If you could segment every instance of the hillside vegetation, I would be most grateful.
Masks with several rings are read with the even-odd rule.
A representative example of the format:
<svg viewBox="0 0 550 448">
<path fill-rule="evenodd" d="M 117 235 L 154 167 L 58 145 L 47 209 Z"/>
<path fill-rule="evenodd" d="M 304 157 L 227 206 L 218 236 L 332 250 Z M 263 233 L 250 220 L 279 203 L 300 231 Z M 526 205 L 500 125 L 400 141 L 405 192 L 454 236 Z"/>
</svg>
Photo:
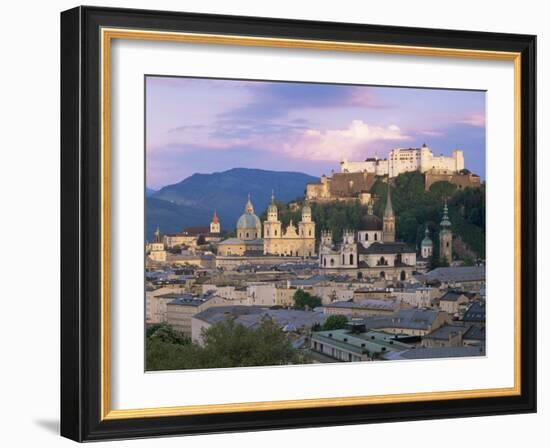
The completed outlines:
<svg viewBox="0 0 550 448">
<path fill-rule="evenodd" d="M 438 234 L 445 198 L 447 199 L 454 237 L 459 240 L 460 244 L 454 244 L 456 255 L 467 262 L 473 262 L 474 257 L 485 258 L 485 184 L 478 188 L 469 188 L 462 190 L 447 182 L 435 182 L 428 191 L 424 191 L 424 179 L 422 174 L 418 172 L 403 173 L 392 180 L 391 191 L 393 208 L 396 215 L 396 238 L 419 248 L 426 224 L 430 230 L 430 236 L 434 243 L 434 251 L 438 254 Z M 336 202 L 324 204 L 311 203 L 313 219 L 316 223 L 316 235 L 319 240 L 321 230 L 332 230 L 334 240 L 341 240 L 343 230 L 347 229 L 358 230 L 361 215 L 367 212 L 367 208 L 357 201 L 353 203 Z M 374 213 L 382 218 L 386 202 L 388 184 L 381 178 L 376 181 L 371 191 L 375 198 Z M 292 211 L 287 204 L 279 203 L 279 218 L 286 227 L 292 218 L 295 224 L 301 220 L 301 210 Z M 265 212 L 261 216 L 262 220 L 266 219 Z"/>
</svg>

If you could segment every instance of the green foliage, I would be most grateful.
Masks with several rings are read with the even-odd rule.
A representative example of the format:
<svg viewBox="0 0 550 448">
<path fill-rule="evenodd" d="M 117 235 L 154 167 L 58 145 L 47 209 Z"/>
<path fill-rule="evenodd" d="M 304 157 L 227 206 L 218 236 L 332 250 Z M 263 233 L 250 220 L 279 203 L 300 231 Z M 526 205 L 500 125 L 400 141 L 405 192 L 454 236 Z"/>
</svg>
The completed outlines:
<svg viewBox="0 0 550 448">
<path fill-rule="evenodd" d="M 305 363 L 310 361 L 292 347 L 290 340 L 277 324 L 268 319 L 263 319 L 258 327 L 253 329 L 247 328 L 230 320 L 218 323 L 203 331 L 202 335 L 203 345 L 198 345 L 185 336 L 174 339 L 164 337 L 165 331 L 169 334 L 176 332 L 167 325 L 163 325 L 146 338 L 146 364 L 147 370 L 164 370 L 214 368 L 294 364 Z M 159 329 L 163 331 L 158 335 Z"/>
<path fill-rule="evenodd" d="M 295 303 L 294 308 L 299 309 L 304 309 L 307 307 L 310 309 L 321 306 L 322 302 L 320 298 L 300 289 L 298 289 L 294 295 L 294 301 Z"/>
<path fill-rule="evenodd" d="M 165 323 L 154 325 L 148 328 L 146 332 L 146 337 L 150 339 L 166 343 L 176 344 L 181 345 L 187 345 L 191 343 L 191 339 L 181 333 L 176 331 L 169 325 Z"/>
<path fill-rule="evenodd" d="M 342 329 L 346 327 L 348 320 L 346 316 L 344 315 L 330 315 L 325 322 L 321 327 L 321 329 L 325 331 L 328 330 L 333 330 Z"/>
<path fill-rule="evenodd" d="M 410 172 L 401 174 L 391 180 L 391 192 L 393 208 L 396 215 L 396 236 L 399 241 L 403 241 L 418 248 L 424 236 L 425 225 L 429 227 L 431 239 L 434 243 L 434 261 L 436 265 L 439 251 L 438 235 L 444 201 L 447 200 L 454 235 L 460 236 L 463 242 L 481 258 L 485 258 L 485 185 L 475 188 L 458 189 L 455 185 L 442 181 L 432 184 L 429 191 L 425 191 L 424 176 L 419 172 Z M 311 203 L 312 217 L 316 224 L 316 238 L 320 239 L 321 230 L 331 230 L 335 242 L 341 241 L 343 230 L 355 230 L 359 228 L 361 216 L 367 212 L 367 206 L 361 206 L 360 201 L 348 202 Z M 374 212 L 377 216 L 382 217 L 386 206 L 387 190 L 387 178 L 378 177 L 370 192 L 375 197 Z M 280 219 L 285 227 L 292 220 L 296 224 L 301 220 L 301 207 L 293 211 L 285 203 L 277 203 Z M 293 202 L 303 205 L 303 198 Z M 265 210 L 261 217 L 262 221 L 266 219 Z"/>
<path fill-rule="evenodd" d="M 430 187 L 430 192 L 438 197 L 440 200 L 446 198 L 450 197 L 457 191 L 457 186 L 446 181 L 438 181 L 433 183 Z"/>
</svg>

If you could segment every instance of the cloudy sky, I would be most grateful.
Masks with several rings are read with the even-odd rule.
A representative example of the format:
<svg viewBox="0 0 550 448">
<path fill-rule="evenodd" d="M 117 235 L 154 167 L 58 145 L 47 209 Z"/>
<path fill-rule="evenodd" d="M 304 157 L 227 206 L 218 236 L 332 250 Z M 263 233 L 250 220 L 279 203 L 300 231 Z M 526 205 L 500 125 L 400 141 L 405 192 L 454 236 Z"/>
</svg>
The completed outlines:
<svg viewBox="0 0 550 448">
<path fill-rule="evenodd" d="M 209 173 L 237 167 L 257 168 L 284 171 L 298 171 L 317 176 L 338 170 L 342 157 L 352 161 L 374 156 L 385 157 L 390 149 L 397 147 L 419 147 L 425 142 L 435 154 L 450 155 L 453 149 L 460 148 L 465 152 L 466 167 L 485 178 L 485 92 L 471 91 L 280 82 L 219 80 L 167 77 L 146 77 L 146 156 L 147 186 L 155 189 L 180 181 L 194 173 Z"/>
</svg>

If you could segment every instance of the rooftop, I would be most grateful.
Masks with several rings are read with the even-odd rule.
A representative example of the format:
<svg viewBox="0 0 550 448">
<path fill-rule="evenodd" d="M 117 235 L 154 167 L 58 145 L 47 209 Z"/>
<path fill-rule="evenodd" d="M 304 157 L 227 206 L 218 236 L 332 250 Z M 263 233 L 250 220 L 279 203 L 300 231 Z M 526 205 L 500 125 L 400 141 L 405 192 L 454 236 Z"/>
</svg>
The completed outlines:
<svg viewBox="0 0 550 448">
<path fill-rule="evenodd" d="M 402 242 L 374 242 L 369 246 L 360 250 L 362 253 L 369 254 L 382 254 L 405 253 L 415 253 L 415 249 L 411 247 L 407 244 Z M 359 250 L 364 246 L 359 245 Z"/>
<path fill-rule="evenodd" d="M 464 335 L 469 329 L 469 326 L 450 325 L 444 325 L 425 335 L 424 339 L 429 338 L 427 339 L 440 340 L 448 340 L 451 335 L 461 333 Z"/>
<path fill-rule="evenodd" d="M 416 348 L 398 352 L 391 352 L 385 355 L 384 354 L 384 359 L 389 360 L 420 359 L 426 359 L 447 358 L 460 357 L 485 356 L 485 349 L 481 347 L 461 346 L 463 347 L 450 347 Z"/>
<path fill-rule="evenodd" d="M 422 281 L 460 282 L 473 281 L 485 281 L 485 266 L 462 266 L 458 267 L 439 267 L 419 277 Z"/>
<path fill-rule="evenodd" d="M 223 306 L 210 308 L 195 315 L 194 318 L 199 319 L 212 325 L 226 320 L 231 319 L 238 323 L 250 328 L 256 327 L 260 322 L 262 318 L 268 318 L 276 322 L 279 326 L 287 331 L 292 331 L 304 327 L 311 327 L 316 323 L 323 324 L 327 318 L 322 311 L 308 311 L 300 310 L 272 309 L 256 306 L 234 305 L 236 306 Z"/>
<path fill-rule="evenodd" d="M 400 351 L 409 349 L 412 346 L 396 341 L 393 336 L 387 333 L 374 331 L 369 331 L 362 333 L 352 333 L 347 330 L 330 330 L 326 331 L 316 332 L 312 333 L 312 339 L 345 349 L 358 354 L 373 353 L 382 353 L 388 351 Z"/>
</svg>

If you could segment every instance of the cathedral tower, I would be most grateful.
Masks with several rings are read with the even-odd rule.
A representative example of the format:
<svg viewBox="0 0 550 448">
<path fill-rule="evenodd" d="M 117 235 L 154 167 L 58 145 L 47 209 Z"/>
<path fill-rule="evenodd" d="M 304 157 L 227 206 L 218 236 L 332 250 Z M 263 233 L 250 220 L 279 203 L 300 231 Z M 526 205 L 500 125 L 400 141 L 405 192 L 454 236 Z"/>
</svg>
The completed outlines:
<svg viewBox="0 0 550 448">
<path fill-rule="evenodd" d="M 449 266 L 452 261 L 452 236 L 451 223 L 448 214 L 447 200 L 445 202 L 442 219 L 440 225 L 441 228 L 439 234 L 440 245 L 439 250 L 439 256 L 440 260 L 445 262 L 449 264 Z"/>
<path fill-rule="evenodd" d="M 387 195 L 387 199 L 384 213 L 383 222 L 383 233 L 382 237 L 384 242 L 395 242 L 395 216 L 393 210 L 391 198 L 389 181 L 388 179 Z"/>
<path fill-rule="evenodd" d="M 301 251 L 304 256 L 311 256 L 315 255 L 315 223 L 312 219 L 312 213 L 311 208 L 308 202 L 306 201 L 302 209 L 302 218 L 298 226 L 298 232 L 301 239 L 303 243 L 303 247 Z"/>
<path fill-rule="evenodd" d="M 274 193 L 272 190 L 271 202 L 267 210 L 267 220 L 263 223 L 264 231 L 264 254 L 278 254 L 281 248 L 279 243 L 282 237 L 282 225 L 278 218 L 278 210 L 275 201 Z"/>
</svg>

